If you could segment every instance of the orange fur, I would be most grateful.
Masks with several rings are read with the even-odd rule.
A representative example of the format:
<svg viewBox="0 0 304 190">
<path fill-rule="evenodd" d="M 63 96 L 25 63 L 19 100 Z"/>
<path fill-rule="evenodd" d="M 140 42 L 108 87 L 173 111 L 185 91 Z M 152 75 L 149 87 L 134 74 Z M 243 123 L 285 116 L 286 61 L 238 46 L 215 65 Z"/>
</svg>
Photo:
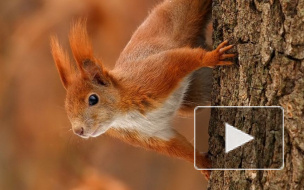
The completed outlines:
<svg viewBox="0 0 304 190">
<path fill-rule="evenodd" d="M 95 59 L 93 55 L 93 51 L 91 43 L 87 33 L 86 27 L 86 21 L 84 20 L 77 20 L 79 21 L 75 22 L 71 30 L 69 37 L 71 49 L 77 64 L 78 68 L 81 72 L 84 72 L 83 67 L 84 61 L 87 60 L 95 61 Z"/>
<path fill-rule="evenodd" d="M 142 60 L 138 63 L 141 67 L 132 68 L 138 72 L 125 72 L 128 68 L 122 67 L 116 70 L 115 69 L 111 72 L 119 78 L 121 83 L 128 87 L 124 93 L 123 100 L 132 100 L 135 95 L 137 99 L 146 101 L 153 108 L 161 106 L 161 102 L 165 100 L 178 86 L 182 79 L 183 79 L 192 72 L 202 67 L 213 67 L 219 65 L 229 65 L 233 63 L 221 59 L 220 47 L 210 53 L 200 48 L 193 49 L 191 48 L 179 48 L 177 49 L 169 50 L 149 57 L 144 60 Z M 127 103 L 127 101 L 123 101 L 123 107 L 130 108 L 130 104 Z M 147 96 L 157 100 L 157 102 L 147 99 Z M 142 102 L 140 100 L 138 107 L 142 106 Z M 140 88 L 136 87 L 142 84 L 145 85 Z M 158 69 L 160 65 L 162 65 L 162 69 Z M 142 76 L 144 72 L 144 78 Z"/>
<path fill-rule="evenodd" d="M 157 138 L 153 138 L 145 137 L 140 134 L 136 131 L 120 130 L 110 129 L 106 134 L 124 141 L 125 142 L 134 146 L 138 146 L 147 149 L 162 153 L 170 156 L 179 158 L 184 159 L 194 164 L 194 149 L 192 145 L 188 142 L 186 138 L 175 131 L 175 137 L 169 141 L 165 141 L 161 139 Z M 197 154 L 196 162 L 197 166 L 201 168 L 211 168 L 210 162 L 208 158 L 201 155 L 197 151 L 196 156 Z M 209 171 L 203 171 L 208 179 L 210 175 Z"/>
<path fill-rule="evenodd" d="M 185 80 L 194 72 L 203 67 L 212 67 L 220 65 L 229 65 L 233 63 L 224 59 L 231 57 L 235 54 L 224 54 L 233 46 L 227 46 L 227 41 L 223 42 L 214 51 L 209 51 L 197 46 L 201 33 L 204 33 L 211 10 L 211 0 L 166 0 L 154 9 L 146 20 L 133 35 L 131 40 L 121 54 L 113 70 L 109 71 L 105 69 L 102 63 L 94 57 L 92 47 L 85 26 L 85 20 L 81 20 L 75 23 L 70 34 L 70 44 L 78 69 L 80 73 L 73 73 L 69 65 L 69 60 L 55 38 L 51 41 L 53 56 L 62 81 L 67 91 L 66 106 L 67 112 L 75 133 L 85 138 L 106 132 L 110 135 L 120 139 L 133 145 L 139 146 L 192 162 L 194 161 L 194 151 L 192 145 L 181 135 L 175 131 L 160 131 L 167 134 L 161 137 L 149 131 L 145 133 L 136 130 L 118 129 L 111 125 L 119 117 L 123 117 L 129 113 L 138 112 L 145 118 L 151 113 L 164 108 L 164 103 L 178 91 Z M 209 159 L 196 153 L 199 167 L 210 167 Z M 99 99 L 98 105 L 88 107 L 88 97 L 94 93 Z M 173 107 L 167 113 L 172 118 L 175 112 Z M 135 126 L 144 127 L 135 122 Z M 170 135 L 170 139 L 165 138 Z"/>
<path fill-rule="evenodd" d="M 70 60 L 66 52 L 64 52 L 62 48 L 59 44 L 57 37 L 53 37 L 55 36 L 51 37 L 51 49 L 54 60 L 58 71 L 60 75 L 61 80 L 65 88 L 67 89 L 67 88 L 72 82 L 73 71 L 72 71 L 71 67 Z"/>
</svg>

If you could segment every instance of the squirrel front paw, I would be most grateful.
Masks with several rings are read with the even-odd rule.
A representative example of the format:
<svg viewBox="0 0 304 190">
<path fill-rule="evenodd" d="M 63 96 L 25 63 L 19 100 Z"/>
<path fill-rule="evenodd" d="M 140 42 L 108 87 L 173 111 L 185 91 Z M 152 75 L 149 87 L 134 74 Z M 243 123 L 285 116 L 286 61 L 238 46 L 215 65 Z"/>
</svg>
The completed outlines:
<svg viewBox="0 0 304 190">
<path fill-rule="evenodd" d="M 204 58 L 203 59 L 203 64 L 206 64 L 208 68 L 209 67 L 213 68 L 215 66 L 228 65 L 232 65 L 233 63 L 234 62 L 228 61 L 227 61 L 224 59 L 231 58 L 232 58 L 236 56 L 236 54 L 226 54 L 227 51 L 233 48 L 233 45 L 228 45 L 228 41 L 226 40 L 220 44 L 216 49 L 210 52 L 207 52 Z"/>
</svg>

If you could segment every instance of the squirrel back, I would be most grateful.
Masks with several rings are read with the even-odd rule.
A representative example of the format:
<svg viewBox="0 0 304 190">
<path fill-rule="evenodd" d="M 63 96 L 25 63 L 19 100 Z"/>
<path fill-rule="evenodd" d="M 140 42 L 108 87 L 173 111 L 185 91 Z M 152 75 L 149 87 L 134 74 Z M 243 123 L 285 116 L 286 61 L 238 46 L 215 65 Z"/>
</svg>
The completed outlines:
<svg viewBox="0 0 304 190">
<path fill-rule="evenodd" d="M 138 61 L 142 60 L 152 55 L 171 49 L 188 46 L 193 48 L 197 47 L 201 47 L 205 49 L 211 49 L 210 41 L 212 41 L 212 27 L 210 22 L 212 11 L 212 0 L 194 0 L 167 0 L 157 6 L 150 14 L 143 24 L 138 28 L 125 48 L 122 52 L 114 68 L 126 72 L 132 72 L 133 67 L 138 67 Z M 183 115 L 192 115 L 194 107 L 208 104 L 210 101 L 212 78 L 212 69 L 204 67 L 194 72 L 190 78 L 190 82 L 184 97 L 184 100 L 180 108 L 179 113 Z"/>
<path fill-rule="evenodd" d="M 122 52 L 116 63 L 116 67 L 129 67 L 128 63 L 144 59 L 151 55 L 156 54 L 171 49 L 185 47 L 201 47 L 210 49 L 206 43 L 206 33 L 211 16 L 212 6 L 212 0 L 166 0 L 155 7 L 144 22 L 140 25 L 131 38 L 129 42 Z"/>
</svg>

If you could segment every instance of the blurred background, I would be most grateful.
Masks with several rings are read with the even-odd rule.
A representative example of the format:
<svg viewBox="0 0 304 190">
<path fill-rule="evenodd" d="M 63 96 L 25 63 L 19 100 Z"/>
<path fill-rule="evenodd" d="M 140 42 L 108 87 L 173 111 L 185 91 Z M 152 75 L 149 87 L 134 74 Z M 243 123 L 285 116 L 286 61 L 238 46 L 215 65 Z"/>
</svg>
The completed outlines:
<svg viewBox="0 0 304 190">
<path fill-rule="evenodd" d="M 188 190 L 205 189 L 206 181 L 201 173 L 195 170 L 192 164 L 130 146 L 119 141 L 106 136 L 85 140 L 78 137 L 73 134 L 64 109 L 65 90 L 62 86 L 50 53 L 49 36 L 55 33 L 68 51 L 68 34 L 71 23 L 76 18 L 84 16 L 88 18 L 88 30 L 93 42 L 96 56 L 102 59 L 107 68 L 112 68 L 117 58 L 135 30 L 159 0 L 16 0 L 9 1 L 0 1 L 0 144 L 0 189 L 6 190 L 51 189 L 96 190 L 100 189 L 107 190 Z M 193 143 L 193 118 L 176 118 L 176 127 Z"/>
</svg>

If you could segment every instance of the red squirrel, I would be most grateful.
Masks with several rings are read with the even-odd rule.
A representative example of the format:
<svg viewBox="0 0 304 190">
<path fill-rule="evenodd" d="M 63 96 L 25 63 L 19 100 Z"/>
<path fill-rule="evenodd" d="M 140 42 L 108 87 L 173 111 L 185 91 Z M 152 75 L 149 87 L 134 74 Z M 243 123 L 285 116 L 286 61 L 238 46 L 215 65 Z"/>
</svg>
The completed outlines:
<svg viewBox="0 0 304 190">
<path fill-rule="evenodd" d="M 231 58 L 236 55 L 224 53 L 233 47 L 225 41 L 212 51 L 208 51 L 197 45 L 199 40 L 205 40 L 202 36 L 206 29 L 208 21 L 211 16 L 211 0 L 165 0 L 153 9 L 147 18 L 135 32 L 118 59 L 113 70 L 107 70 L 100 61 L 93 54 L 93 50 L 86 29 L 86 23 L 83 19 L 75 23 L 69 35 L 71 49 L 76 62 L 77 70 L 71 65 L 68 56 L 59 44 L 56 36 L 51 39 L 52 54 L 63 84 L 67 92 L 65 104 L 67 114 L 75 134 L 83 138 L 96 137 L 104 133 L 122 140 L 132 145 L 138 146 L 192 162 L 194 162 L 194 149 L 191 143 L 183 136 L 171 127 L 171 121 L 178 112 L 186 114 L 192 113 L 196 104 L 187 104 L 186 96 L 191 98 L 191 93 L 199 86 L 191 85 L 196 79 L 193 74 L 203 67 L 210 67 L 233 64 L 225 58 Z M 197 153 L 196 166 L 207 168 L 211 166 L 209 159 L 201 154 Z M 209 172 L 205 170 L 204 174 L 209 178 Z"/>
</svg>

